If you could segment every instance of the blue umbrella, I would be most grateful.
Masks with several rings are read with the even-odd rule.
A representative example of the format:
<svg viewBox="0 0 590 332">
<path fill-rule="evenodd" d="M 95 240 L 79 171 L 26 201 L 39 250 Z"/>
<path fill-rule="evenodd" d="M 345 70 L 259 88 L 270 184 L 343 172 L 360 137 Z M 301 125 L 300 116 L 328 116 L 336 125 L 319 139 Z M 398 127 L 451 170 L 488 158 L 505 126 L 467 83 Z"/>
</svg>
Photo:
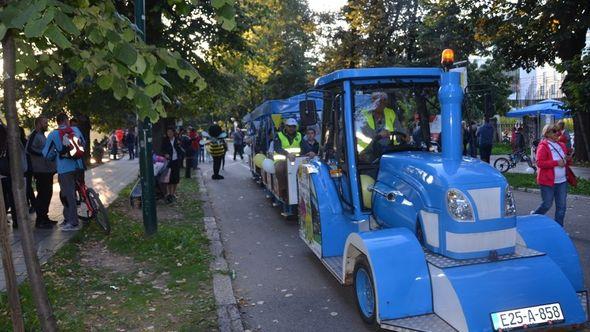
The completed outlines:
<svg viewBox="0 0 590 332">
<path fill-rule="evenodd" d="M 571 112 L 565 107 L 563 102 L 556 100 L 551 99 L 547 99 L 535 104 L 518 109 L 512 110 L 505 115 L 508 117 L 539 116 L 540 115 L 549 115 L 553 116 L 557 119 L 559 119 L 567 117 L 571 117 Z"/>
</svg>

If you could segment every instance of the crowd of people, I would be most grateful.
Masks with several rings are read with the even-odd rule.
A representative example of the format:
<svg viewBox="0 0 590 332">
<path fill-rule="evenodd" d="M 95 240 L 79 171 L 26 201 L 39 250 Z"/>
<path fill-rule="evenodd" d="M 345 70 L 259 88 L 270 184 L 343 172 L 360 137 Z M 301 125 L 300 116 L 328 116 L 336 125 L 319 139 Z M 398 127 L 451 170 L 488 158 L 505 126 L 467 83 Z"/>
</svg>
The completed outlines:
<svg viewBox="0 0 590 332">
<path fill-rule="evenodd" d="M 85 138 L 77 126 L 78 122 L 61 112 L 56 118 L 58 128 L 45 135 L 48 129 L 48 118 L 42 116 L 35 119 L 35 126 L 27 138 L 21 127 L 21 147 L 23 159 L 23 164 L 22 174 L 25 179 L 27 202 L 29 206 L 29 213 L 36 212 L 35 227 L 44 229 L 51 228 L 58 222 L 49 218 L 48 214 L 50 202 L 53 194 L 53 182 L 54 176 L 57 172 L 60 189 L 59 197 L 63 205 L 64 222 L 60 225 L 63 231 L 77 230 L 79 226 L 76 197 L 76 181 L 83 181 L 86 166 L 83 159 L 84 154 Z M 10 166 L 10 154 L 8 149 L 7 128 L 0 123 L 0 173 L 6 210 L 11 216 L 13 229 L 18 227 L 18 218 L 12 189 L 13 183 Z M 33 179 L 35 183 L 36 193 L 33 189 Z"/>
<path fill-rule="evenodd" d="M 21 142 L 24 159 L 22 172 L 25 179 L 27 199 L 30 213 L 36 212 L 35 227 L 40 228 L 51 228 L 57 223 L 48 216 L 49 206 L 53 193 L 54 174 L 58 175 L 64 219 L 61 229 L 66 231 L 79 229 L 77 212 L 76 181 L 83 181 L 86 167 L 83 159 L 76 150 L 85 146 L 86 139 L 77 127 L 77 121 L 62 113 L 56 117 L 58 127 L 47 135 L 49 119 L 42 116 L 35 120 L 35 126 L 28 136 L 21 129 Z M 177 200 L 176 192 L 183 167 L 185 177 L 190 179 L 192 170 L 198 169 L 198 164 L 209 158 L 213 161 L 213 180 L 220 180 L 224 178 L 219 172 L 223 168 L 228 147 L 226 140 L 228 136 L 218 124 L 212 124 L 205 133 L 191 128 L 168 128 L 159 148 L 160 154 L 154 154 L 154 164 L 159 166 L 156 173 L 160 195 L 168 204 Z M 562 120 L 556 124 L 545 126 L 536 154 L 536 163 L 538 168 L 537 181 L 541 189 L 542 203 L 532 213 L 546 214 L 555 200 L 556 208 L 555 220 L 563 226 L 568 181 L 571 185 L 575 180 L 569 168 L 573 152 L 571 138 Z M 286 173 L 287 161 L 291 161 L 297 156 L 315 157 L 321 151 L 315 126 L 300 129 L 295 118 L 287 118 L 272 140 L 278 182 L 287 180 L 279 174 Z M 400 125 L 393 111 L 386 107 L 386 95 L 375 95 L 374 104 L 382 107 L 376 107 L 370 115 L 372 121 L 365 121 L 368 115 L 363 114 L 365 124 L 357 136 L 366 137 L 382 137 L 381 133 L 386 132 L 383 140 L 389 139 L 391 133 L 403 134 L 399 142 L 416 145 L 423 141 L 418 117 L 407 135 L 395 128 Z M 463 154 L 476 158 L 478 150 L 481 160 L 489 163 L 495 130 L 488 118 L 479 128 L 475 122 L 463 123 Z M 0 171 L 6 211 L 11 214 L 13 228 L 19 227 L 12 190 L 6 127 L 0 123 Z M 130 160 L 134 160 L 137 141 L 135 129 L 113 131 L 103 142 L 94 141 L 94 149 L 103 150 L 107 144 L 110 155 L 117 159 L 118 149 L 125 145 Z M 233 159 L 244 158 L 244 147 L 249 139 L 240 128 L 236 127 L 231 134 L 234 150 Z M 511 136 L 511 142 L 514 153 L 523 153 L 527 149 L 523 126 L 515 126 Z M 376 150 L 373 140 L 365 144 L 359 140 L 359 150 Z"/>
<path fill-rule="evenodd" d="M 198 169 L 198 164 L 205 161 L 205 141 L 201 133 L 189 126 L 187 129 L 181 128 L 177 131 L 175 127 L 166 128 L 166 136 L 162 139 L 162 143 L 159 148 L 160 154 L 154 154 L 153 160 L 158 183 L 159 195 L 168 203 L 172 203 L 177 200 L 176 191 L 181 175 L 181 167 L 185 169 L 184 176 L 191 179 L 192 170 Z"/>
</svg>

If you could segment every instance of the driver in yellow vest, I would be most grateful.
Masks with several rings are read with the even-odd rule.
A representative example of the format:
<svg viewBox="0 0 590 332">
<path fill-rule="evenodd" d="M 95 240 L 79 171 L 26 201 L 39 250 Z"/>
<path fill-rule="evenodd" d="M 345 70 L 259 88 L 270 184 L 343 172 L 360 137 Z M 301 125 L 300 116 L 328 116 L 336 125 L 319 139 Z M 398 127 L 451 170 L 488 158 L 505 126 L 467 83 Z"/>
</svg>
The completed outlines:
<svg viewBox="0 0 590 332">
<path fill-rule="evenodd" d="M 370 109 L 361 110 L 355 117 L 356 139 L 357 137 L 357 150 L 360 157 L 366 161 L 370 162 L 380 156 L 385 147 L 403 143 L 407 141 L 408 136 L 398 120 L 395 111 L 387 106 L 388 95 L 384 92 L 375 92 L 371 94 L 372 105 Z"/>
<path fill-rule="evenodd" d="M 301 133 L 297 131 L 297 121 L 293 118 L 288 118 L 285 122 L 284 130 L 279 132 L 276 136 L 274 144 L 274 157 L 275 161 L 288 159 L 293 161 L 295 157 L 299 154 L 301 150 L 300 145 L 301 145 L 302 137 Z"/>
</svg>

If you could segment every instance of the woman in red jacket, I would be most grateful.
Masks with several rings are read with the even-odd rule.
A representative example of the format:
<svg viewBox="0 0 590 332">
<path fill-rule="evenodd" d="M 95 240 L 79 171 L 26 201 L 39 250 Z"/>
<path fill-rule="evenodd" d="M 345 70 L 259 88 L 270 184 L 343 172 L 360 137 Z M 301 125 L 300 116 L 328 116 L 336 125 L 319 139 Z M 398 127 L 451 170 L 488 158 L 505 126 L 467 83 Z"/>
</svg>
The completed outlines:
<svg viewBox="0 0 590 332">
<path fill-rule="evenodd" d="M 567 149 L 564 143 L 558 141 L 560 133 L 559 129 L 553 125 L 546 125 L 543 129 L 543 135 L 544 139 L 539 143 L 536 154 L 537 164 L 538 169 L 537 180 L 541 190 L 542 202 L 538 208 L 531 213 L 537 214 L 544 214 L 551 208 L 554 199 L 556 204 L 555 217 L 555 221 L 563 226 L 566 209 L 567 187 L 566 170 L 566 166 L 571 163 L 571 156 L 567 154 Z"/>
</svg>

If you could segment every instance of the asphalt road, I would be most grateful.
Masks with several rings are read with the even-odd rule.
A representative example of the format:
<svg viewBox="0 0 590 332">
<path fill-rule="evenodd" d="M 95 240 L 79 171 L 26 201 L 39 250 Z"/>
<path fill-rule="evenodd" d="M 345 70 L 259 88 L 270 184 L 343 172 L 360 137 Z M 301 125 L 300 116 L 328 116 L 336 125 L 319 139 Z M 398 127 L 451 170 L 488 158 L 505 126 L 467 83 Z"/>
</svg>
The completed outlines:
<svg viewBox="0 0 590 332">
<path fill-rule="evenodd" d="M 286 221 L 265 197 L 264 190 L 252 181 L 248 167 L 245 163 L 227 158 L 224 174 L 226 180 L 216 181 L 211 180 L 211 164 L 200 165 L 223 239 L 228 263 L 235 274 L 233 282 L 235 295 L 238 300 L 246 328 L 252 331 L 375 331 L 363 323 L 357 312 L 351 287 L 342 287 L 298 237 L 297 221 Z M 580 253 L 585 275 L 586 285 L 590 285 L 590 211 L 586 210 L 590 203 L 590 199 L 569 199 L 566 217 L 566 229 L 572 237 Z M 515 192 L 519 214 L 526 214 L 536 207 L 540 200 L 539 195 L 534 193 Z M 552 209 L 548 215 L 554 215 Z"/>
</svg>

